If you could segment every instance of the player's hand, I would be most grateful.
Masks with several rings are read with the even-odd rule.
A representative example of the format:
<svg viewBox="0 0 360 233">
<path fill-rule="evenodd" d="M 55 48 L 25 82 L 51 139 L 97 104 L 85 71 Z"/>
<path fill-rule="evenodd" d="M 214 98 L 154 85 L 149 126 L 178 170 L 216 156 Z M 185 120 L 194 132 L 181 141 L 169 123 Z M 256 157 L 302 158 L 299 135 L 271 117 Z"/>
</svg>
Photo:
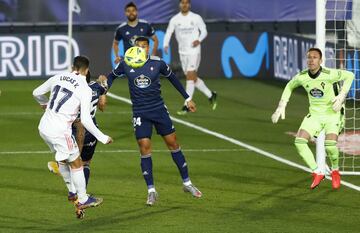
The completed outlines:
<svg viewBox="0 0 360 233">
<path fill-rule="evenodd" d="M 187 102 L 187 108 L 188 108 L 190 112 L 195 112 L 196 110 L 196 106 L 195 102 L 194 102 L 191 100 Z"/>
<path fill-rule="evenodd" d="M 196 46 L 200 45 L 200 41 L 198 40 L 194 40 L 196 41 L 193 41 L 192 46 L 194 47 L 198 47 Z"/>
<path fill-rule="evenodd" d="M 115 61 L 114 59 L 115 64 L 116 64 L 120 63 L 121 59 L 121 57 L 120 56 L 116 56 Z"/>
<path fill-rule="evenodd" d="M 109 135 L 107 142 L 104 144 L 110 144 L 114 141 L 113 140 Z"/>
<path fill-rule="evenodd" d="M 336 112 L 340 111 L 346 98 L 346 95 L 342 93 L 339 94 L 339 95 L 335 97 L 332 101 L 333 105 L 332 104 L 332 109 Z"/>
<path fill-rule="evenodd" d="M 97 81 L 105 90 L 106 93 L 108 89 L 107 77 L 104 75 L 100 75 L 97 80 Z"/>
<path fill-rule="evenodd" d="M 47 106 L 48 105 L 40 105 L 41 109 L 46 110 Z"/>
<path fill-rule="evenodd" d="M 283 120 L 285 119 L 285 110 L 287 103 L 286 101 L 282 100 L 281 99 L 276 110 L 272 115 L 271 118 L 273 123 L 276 124 L 278 121 L 281 116 L 282 121 Z"/>
<path fill-rule="evenodd" d="M 168 54 L 168 46 L 165 46 L 164 49 L 164 53 L 167 54 Z"/>
</svg>

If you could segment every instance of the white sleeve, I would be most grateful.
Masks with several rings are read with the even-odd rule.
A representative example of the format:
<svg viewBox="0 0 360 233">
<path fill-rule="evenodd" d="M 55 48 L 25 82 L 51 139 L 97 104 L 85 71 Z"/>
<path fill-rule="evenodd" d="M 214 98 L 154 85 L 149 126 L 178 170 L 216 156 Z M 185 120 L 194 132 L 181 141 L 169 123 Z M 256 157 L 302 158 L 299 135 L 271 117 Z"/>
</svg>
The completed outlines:
<svg viewBox="0 0 360 233">
<path fill-rule="evenodd" d="M 33 95 L 36 101 L 41 105 L 47 105 L 48 101 L 48 97 L 45 94 L 51 91 L 51 85 L 53 78 L 53 76 L 46 81 L 35 89 L 33 91 Z"/>
<path fill-rule="evenodd" d="M 200 31 L 199 40 L 201 42 L 205 39 L 208 33 L 207 32 L 206 26 L 202 18 L 200 17 L 202 16 L 198 16 L 198 26 Z"/>
<path fill-rule="evenodd" d="M 81 107 L 80 114 L 81 122 L 86 129 L 101 142 L 104 144 L 108 141 L 109 138 L 110 137 L 104 134 L 96 127 L 91 118 L 90 112 L 91 104 L 91 94 L 90 90 L 80 90 L 83 92 L 80 96 L 80 103 Z"/>
<path fill-rule="evenodd" d="M 173 33 L 175 29 L 175 21 L 173 17 L 170 21 L 165 34 L 163 42 L 163 47 L 168 47 L 169 45 L 170 40 Z"/>
</svg>

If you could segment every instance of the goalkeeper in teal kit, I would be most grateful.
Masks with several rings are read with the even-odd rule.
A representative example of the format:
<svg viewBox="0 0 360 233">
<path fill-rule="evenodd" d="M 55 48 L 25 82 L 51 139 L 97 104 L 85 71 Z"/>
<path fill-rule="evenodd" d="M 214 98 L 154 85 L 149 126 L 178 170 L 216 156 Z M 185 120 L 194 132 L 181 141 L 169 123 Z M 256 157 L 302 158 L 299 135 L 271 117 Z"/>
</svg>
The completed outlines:
<svg viewBox="0 0 360 233">
<path fill-rule="evenodd" d="M 309 104 L 309 113 L 304 119 L 296 135 L 295 144 L 297 150 L 300 155 L 313 172 L 313 180 L 310 188 L 314 190 L 324 178 L 326 174 L 322 174 L 318 167 L 313 154 L 308 145 L 308 140 L 312 137 L 317 136 L 323 129 L 326 135 L 325 144 L 326 152 L 330 160 L 331 164 L 332 187 L 337 190 L 340 186 L 339 161 L 339 152 L 336 145 L 339 133 L 342 129 L 343 113 L 343 106 L 348 92 L 354 78 L 354 74 L 345 70 L 324 68 L 319 65 L 322 63 L 322 53 L 320 49 L 316 48 L 310 48 L 307 53 L 307 63 L 308 69 L 300 72 L 287 84 L 283 92 L 278 106 L 271 118 L 273 123 L 277 123 L 280 117 L 285 120 L 285 109 L 293 90 L 298 87 L 302 86 L 308 94 Z M 343 81 L 342 89 L 339 88 L 339 81 Z"/>
</svg>

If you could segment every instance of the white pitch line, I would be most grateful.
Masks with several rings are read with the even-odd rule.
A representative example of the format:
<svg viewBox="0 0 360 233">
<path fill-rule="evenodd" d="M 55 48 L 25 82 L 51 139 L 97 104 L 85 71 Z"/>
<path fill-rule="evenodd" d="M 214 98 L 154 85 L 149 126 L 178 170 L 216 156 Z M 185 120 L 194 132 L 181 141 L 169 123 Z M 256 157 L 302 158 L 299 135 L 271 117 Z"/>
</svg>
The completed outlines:
<svg viewBox="0 0 360 233">
<path fill-rule="evenodd" d="M 226 148 L 222 149 L 182 149 L 182 151 L 187 152 L 234 152 L 249 151 L 249 150 L 244 148 L 242 149 L 229 149 Z M 3 154 L 53 154 L 49 151 L 0 151 L 0 155 Z M 139 151 L 137 150 L 123 150 L 119 149 L 121 150 L 96 150 L 96 153 L 139 153 Z M 151 151 L 155 152 L 169 152 L 169 150 L 158 150 L 157 151 L 156 149 Z"/>
<path fill-rule="evenodd" d="M 279 156 L 263 150 L 259 148 L 250 145 L 233 138 L 227 136 L 194 124 L 177 118 L 175 117 L 171 117 L 172 120 L 178 123 L 189 127 L 198 130 L 202 132 L 216 137 L 247 149 L 255 152 L 262 155 L 293 167 L 303 170 L 307 172 L 311 172 L 311 169 L 291 161 L 283 158 Z M 108 96 L 113 98 L 124 102 L 130 104 L 132 104 L 130 99 L 125 98 L 108 92 L 107 94 Z M 353 189 L 357 191 L 360 191 L 360 187 L 351 183 L 342 180 L 341 183 L 343 185 Z M 331 176 L 326 176 L 327 179 L 331 180 Z"/>
</svg>

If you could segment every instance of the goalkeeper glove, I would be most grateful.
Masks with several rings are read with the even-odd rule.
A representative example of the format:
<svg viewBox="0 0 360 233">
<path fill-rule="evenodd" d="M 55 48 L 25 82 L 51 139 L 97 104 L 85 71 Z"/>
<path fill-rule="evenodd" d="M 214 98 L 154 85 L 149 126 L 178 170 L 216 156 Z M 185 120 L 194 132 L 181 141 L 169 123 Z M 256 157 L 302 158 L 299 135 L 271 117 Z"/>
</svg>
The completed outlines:
<svg viewBox="0 0 360 233">
<path fill-rule="evenodd" d="M 333 106 L 332 104 L 332 109 L 336 112 L 340 111 L 343 106 L 343 102 L 344 103 L 346 98 L 346 94 L 341 92 L 339 92 L 341 93 L 332 100 Z"/>
<path fill-rule="evenodd" d="M 287 101 L 281 100 L 280 99 L 278 106 L 276 110 L 272 115 L 271 118 L 273 123 L 276 124 L 278 121 L 281 115 L 281 119 L 284 120 L 285 118 L 285 110 L 287 103 Z"/>
</svg>

